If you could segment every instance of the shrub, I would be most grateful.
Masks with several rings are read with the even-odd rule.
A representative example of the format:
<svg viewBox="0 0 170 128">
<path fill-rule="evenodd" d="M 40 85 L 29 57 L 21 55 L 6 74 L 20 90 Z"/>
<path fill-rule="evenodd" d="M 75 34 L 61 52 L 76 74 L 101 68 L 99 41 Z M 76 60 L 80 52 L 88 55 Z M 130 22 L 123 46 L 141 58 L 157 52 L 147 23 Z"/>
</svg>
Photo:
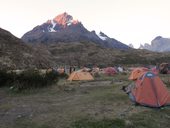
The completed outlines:
<svg viewBox="0 0 170 128">
<path fill-rule="evenodd" d="M 11 86 L 11 84 L 15 81 L 16 75 L 15 73 L 8 73 L 4 70 L 0 70 L 0 84 L 1 88 L 3 86 Z"/>
<path fill-rule="evenodd" d="M 48 73 L 44 75 L 40 75 L 40 73 L 38 71 L 34 70 L 29 70 L 25 71 L 17 76 L 17 77 L 14 84 L 13 88 L 16 90 L 23 90 L 27 89 L 38 88 L 52 85 L 53 84 L 58 81 L 58 74 L 53 72 L 48 72 Z"/>
<path fill-rule="evenodd" d="M 44 75 L 41 75 L 38 70 L 27 70 L 19 74 L 13 73 L 8 73 L 5 71 L 0 71 L 0 86 L 7 86 L 9 87 L 10 85 L 10 89 L 19 91 L 27 89 L 38 88 L 42 87 L 49 86 L 57 82 L 59 77 L 59 74 L 55 72 L 49 72 Z"/>
</svg>

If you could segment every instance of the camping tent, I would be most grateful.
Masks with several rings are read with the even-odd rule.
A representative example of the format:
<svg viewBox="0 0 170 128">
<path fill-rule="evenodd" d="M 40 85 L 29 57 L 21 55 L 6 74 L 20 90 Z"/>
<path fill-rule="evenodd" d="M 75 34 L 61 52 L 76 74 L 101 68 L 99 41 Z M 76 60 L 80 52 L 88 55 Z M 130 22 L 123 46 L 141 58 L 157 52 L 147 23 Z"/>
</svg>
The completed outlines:
<svg viewBox="0 0 170 128">
<path fill-rule="evenodd" d="M 93 76 L 88 72 L 76 71 L 74 72 L 72 72 L 69 77 L 68 80 L 72 81 L 73 80 L 94 80 Z"/>
<path fill-rule="evenodd" d="M 158 76 L 151 72 L 145 72 L 140 78 L 136 80 L 135 85 L 131 92 L 134 97 L 136 103 L 138 103 L 145 106 L 154 107 L 159 107 L 167 105 L 170 105 L 170 92 L 169 94 L 168 90 L 164 84 Z"/>
<path fill-rule="evenodd" d="M 132 71 L 130 77 L 129 75 L 129 80 L 136 80 L 142 75 L 146 72 L 150 70 L 147 68 L 141 67 L 137 67 L 139 68 L 134 68 Z"/>
<path fill-rule="evenodd" d="M 112 76 L 110 75 L 115 75 L 117 72 L 115 68 L 111 67 L 108 67 L 104 69 L 104 73 L 107 75 Z"/>
</svg>

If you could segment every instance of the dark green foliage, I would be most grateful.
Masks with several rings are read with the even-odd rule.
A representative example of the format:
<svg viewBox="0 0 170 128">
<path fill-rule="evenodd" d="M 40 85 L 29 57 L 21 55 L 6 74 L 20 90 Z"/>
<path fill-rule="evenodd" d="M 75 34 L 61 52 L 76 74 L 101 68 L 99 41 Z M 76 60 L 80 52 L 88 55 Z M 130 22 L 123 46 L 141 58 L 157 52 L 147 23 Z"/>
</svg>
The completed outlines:
<svg viewBox="0 0 170 128">
<path fill-rule="evenodd" d="M 124 120 L 118 119 L 111 120 L 111 119 L 96 120 L 92 119 L 81 119 L 81 120 L 74 122 L 71 126 L 71 128 L 123 128 L 125 127 L 125 123 Z"/>
<path fill-rule="evenodd" d="M 8 73 L 4 70 L 0 70 L 0 87 L 5 86 L 9 86 L 14 82 L 16 75 L 15 73 Z"/>
<path fill-rule="evenodd" d="M 17 91 L 21 91 L 21 90 L 37 88 L 48 86 L 53 84 L 57 82 L 59 77 L 59 74 L 55 72 L 49 72 L 43 75 L 40 74 L 39 71 L 35 70 L 27 70 L 19 74 L 13 73 L 8 73 L 5 71 L 0 71 L 0 80 L 1 86 L 10 86 L 11 89 Z"/>
<path fill-rule="evenodd" d="M 38 71 L 30 70 L 26 70 L 28 71 L 25 71 L 19 75 L 18 75 L 14 85 L 14 89 L 17 90 L 22 90 L 27 89 L 38 88 L 47 86 L 51 85 L 56 82 L 58 81 L 58 75 L 59 77 L 58 73 L 52 72 L 47 73 L 44 75 L 40 75 Z"/>
</svg>

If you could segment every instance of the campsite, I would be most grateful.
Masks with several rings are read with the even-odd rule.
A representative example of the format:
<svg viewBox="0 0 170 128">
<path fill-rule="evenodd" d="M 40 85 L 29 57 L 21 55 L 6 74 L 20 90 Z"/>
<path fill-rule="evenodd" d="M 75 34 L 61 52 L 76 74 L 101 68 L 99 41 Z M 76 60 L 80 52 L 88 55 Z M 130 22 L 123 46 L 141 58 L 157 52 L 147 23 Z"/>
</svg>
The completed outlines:
<svg viewBox="0 0 170 128">
<path fill-rule="evenodd" d="M 0 23 L 0 128 L 170 128 L 170 24 L 169 9 L 170 1 L 166 0 L 147 1 L 145 0 L 98 0 L 73 0 L 53 0 L 49 1 L 45 0 L 6 0 L 1 2 L 0 7 L 1 18 Z"/>
<path fill-rule="evenodd" d="M 134 82 L 129 79 L 132 72 L 120 72 L 113 75 L 108 75 L 103 74 L 97 75 L 94 79 L 86 80 L 82 80 L 78 79 L 82 74 L 75 76 L 76 80 L 67 80 L 70 78 L 59 78 L 59 80 L 56 84 L 42 88 L 33 89 L 25 90 L 19 93 L 10 91 L 9 87 L 1 87 L 0 92 L 0 123 L 2 128 L 58 128 L 122 128 L 146 128 L 144 127 L 153 128 L 169 128 L 170 111 L 170 107 L 166 106 L 154 108 L 140 105 L 136 105 L 135 103 L 131 102 L 127 94 L 122 90 L 122 86 L 126 86 Z M 169 74 L 159 74 L 160 77 L 164 84 L 166 84 L 166 88 L 170 91 L 170 83 Z M 77 73 L 74 73 L 71 77 L 72 77 Z"/>
</svg>

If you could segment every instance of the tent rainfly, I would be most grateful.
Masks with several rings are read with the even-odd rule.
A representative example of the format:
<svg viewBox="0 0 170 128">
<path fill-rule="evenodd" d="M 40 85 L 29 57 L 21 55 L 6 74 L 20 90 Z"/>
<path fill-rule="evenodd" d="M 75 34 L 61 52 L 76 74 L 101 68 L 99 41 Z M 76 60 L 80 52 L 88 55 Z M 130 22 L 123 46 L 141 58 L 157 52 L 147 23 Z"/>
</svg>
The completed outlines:
<svg viewBox="0 0 170 128">
<path fill-rule="evenodd" d="M 74 71 L 76 72 L 72 72 L 69 77 L 68 80 L 73 81 L 71 80 L 76 80 L 74 81 L 78 80 L 76 81 L 87 80 L 94 80 L 93 76 L 88 72 Z"/>
</svg>

